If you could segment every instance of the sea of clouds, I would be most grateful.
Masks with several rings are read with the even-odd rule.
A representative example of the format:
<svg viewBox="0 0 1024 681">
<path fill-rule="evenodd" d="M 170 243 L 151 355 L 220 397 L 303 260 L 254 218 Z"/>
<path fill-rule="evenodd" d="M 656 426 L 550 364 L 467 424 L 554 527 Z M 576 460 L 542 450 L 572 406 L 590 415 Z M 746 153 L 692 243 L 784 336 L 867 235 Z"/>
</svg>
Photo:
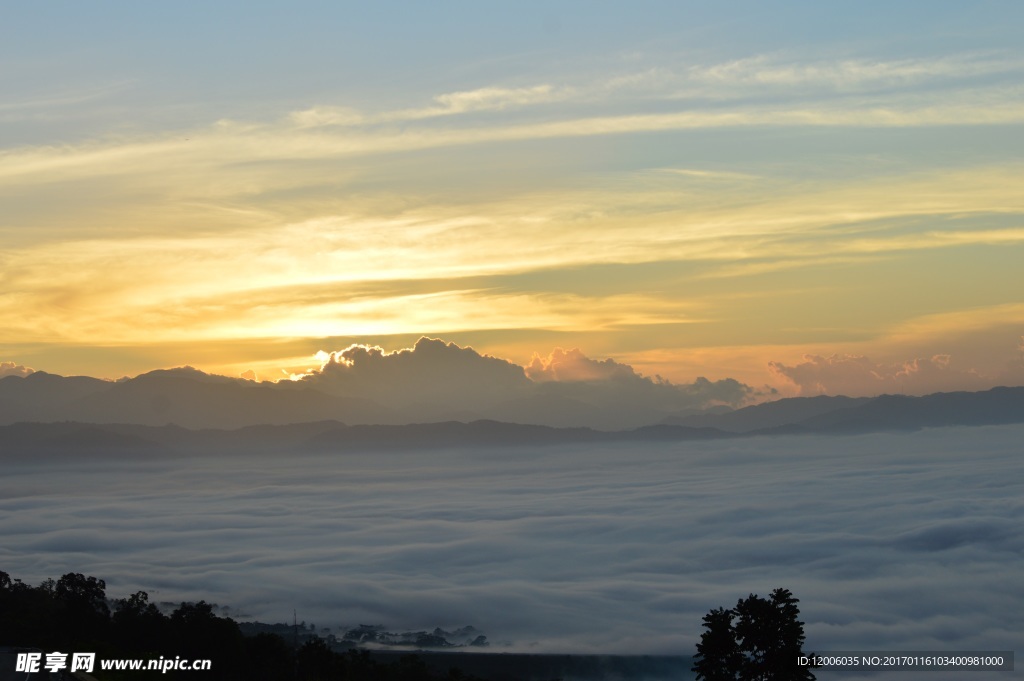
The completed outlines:
<svg viewBox="0 0 1024 681">
<path fill-rule="evenodd" d="M 488 635 L 494 650 L 693 655 L 704 612 L 783 586 L 799 597 L 809 650 L 1013 650 L 1024 630 L 1024 584 L 1020 569 L 1024 547 L 1024 426 L 1004 426 L 838 437 L 764 437 L 707 442 L 346 454 L 280 452 L 279 456 L 188 456 L 147 460 L 81 459 L 8 462 L 0 482 L 0 569 L 33 584 L 72 571 L 104 578 L 112 597 L 146 589 L 154 601 L 209 600 L 226 606 L 238 618 L 290 622 L 294 608 L 300 619 L 337 632 L 355 624 L 382 624 L 393 630 L 473 625 Z"/>
</svg>

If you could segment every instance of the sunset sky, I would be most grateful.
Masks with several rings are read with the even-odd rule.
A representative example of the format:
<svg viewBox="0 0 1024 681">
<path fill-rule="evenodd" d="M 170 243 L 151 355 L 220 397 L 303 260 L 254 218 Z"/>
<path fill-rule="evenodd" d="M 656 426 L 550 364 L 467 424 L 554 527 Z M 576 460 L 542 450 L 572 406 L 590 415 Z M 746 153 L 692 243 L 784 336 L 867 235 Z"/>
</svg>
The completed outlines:
<svg viewBox="0 0 1024 681">
<path fill-rule="evenodd" d="M 679 383 L 730 378 L 782 394 L 924 392 L 1024 383 L 1024 5 L 1018 2 L 707 3 L 677 2 L 439 3 L 231 2 L 121 3 L 54 2 L 9 4 L 0 21 L 0 357 L 5 372 L 35 370 L 112 378 L 187 364 L 209 372 L 277 380 L 319 365 L 316 357 L 360 342 L 398 351 L 425 334 L 525 365 L 562 347 Z"/>
</svg>

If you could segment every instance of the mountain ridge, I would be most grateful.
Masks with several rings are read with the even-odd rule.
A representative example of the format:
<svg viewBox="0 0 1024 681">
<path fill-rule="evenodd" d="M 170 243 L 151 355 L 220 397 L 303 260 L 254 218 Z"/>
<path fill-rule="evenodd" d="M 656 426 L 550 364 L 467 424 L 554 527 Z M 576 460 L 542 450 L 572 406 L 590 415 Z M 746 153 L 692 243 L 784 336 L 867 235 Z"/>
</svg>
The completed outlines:
<svg viewBox="0 0 1024 681">
<path fill-rule="evenodd" d="M 28 422 L 0 425 L 0 455 L 15 457 L 32 452 L 100 451 L 118 455 L 151 448 L 163 452 L 208 450 L 215 453 L 277 451 L 286 448 L 300 452 L 323 451 L 378 451 L 470 447 L 475 448 L 647 442 L 679 442 L 729 438 L 803 434 L 835 435 L 954 426 L 976 426 L 1024 423 L 1024 387 L 1001 387 L 979 392 L 938 393 L 920 397 L 885 395 L 874 398 L 852 398 L 825 400 L 794 398 L 794 403 L 782 406 L 758 405 L 731 413 L 745 412 L 745 420 L 733 418 L 729 430 L 715 427 L 660 423 L 629 429 L 609 431 L 585 427 L 562 427 L 481 419 L 466 421 L 453 420 L 402 424 L 349 424 L 332 418 L 291 423 L 248 425 L 234 428 L 186 428 L 175 424 L 95 423 L 72 421 Z M 783 413 L 795 416 L 790 422 L 761 425 Z M 737 430 L 741 425 L 758 426 Z"/>
<path fill-rule="evenodd" d="M 965 425 L 1020 419 L 1022 387 L 1002 387 L 976 393 L 940 393 L 919 397 L 884 395 L 873 397 L 825 396 L 785 398 L 735 409 L 716 405 L 699 412 L 684 410 L 674 414 L 632 403 L 623 394 L 620 404 L 608 402 L 607 386 L 588 402 L 585 383 L 564 394 L 542 388 L 531 396 L 458 408 L 441 400 L 402 406 L 378 403 L 366 396 L 336 395 L 304 382 L 271 383 L 207 374 L 190 367 L 149 372 L 134 378 L 110 381 L 81 376 L 64 377 L 43 372 L 0 378 L 0 425 L 28 422 L 118 423 L 157 426 L 172 424 L 189 429 L 230 429 L 266 425 L 282 425 L 320 421 L 337 421 L 352 425 L 398 425 L 452 421 L 468 423 L 480 420 L 615 432 L 654 426 L 709 428 L 735 434 L 784 430 L 800 426 L 811 430 L 920 427 L 958 423 Z"/>
</svg>

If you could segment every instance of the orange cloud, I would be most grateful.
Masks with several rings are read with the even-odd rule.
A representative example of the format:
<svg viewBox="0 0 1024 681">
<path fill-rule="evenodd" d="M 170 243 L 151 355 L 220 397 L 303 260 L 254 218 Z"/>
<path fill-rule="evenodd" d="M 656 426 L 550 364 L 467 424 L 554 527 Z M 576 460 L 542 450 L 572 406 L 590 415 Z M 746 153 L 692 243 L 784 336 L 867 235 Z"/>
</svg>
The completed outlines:
<svg viewBox="0 0 1024 681">
<path fill-rule="evenodd" d="M 770 373 L 797 386 L 800 395 L 839 394 L 855 396 L 897 393 L 924 394 L 947 391 L 987 389 L 993 384 L 994 377 L 986 376 L 973 368 L 962 368 L 955 366 L 949 354 L 937 354 L 929 358 L 917 358 L 901 362 L 888 364 L 876 362 L 863 355 L 834 354 L 829 356 L 804 355 L 804 361 L 791 366 L 774 361 L 768 363 Z"/>
<path fill-rule="evenodd" d="M 0 377 L 13 376 L 17 376 L 24 377 L 30 374 L 34 373 L 34 369 L 21 365 L 19 365 L 12 361 L 8 361 L 4 362 L 0 362 Z"/>
<path fill-rule="evenodd" d="M 545 359 L 535 353 L 530 363 L 525 369 L 526 375 L 535 382 L 561 381 L 588 381 L 607 380 L 640 377 L 630 366 L 617 363 L 613 359 L 595 360 L 585 356 L 578 347 L 567 351 L 561 348 L 556 348 Z"/>
</svg>

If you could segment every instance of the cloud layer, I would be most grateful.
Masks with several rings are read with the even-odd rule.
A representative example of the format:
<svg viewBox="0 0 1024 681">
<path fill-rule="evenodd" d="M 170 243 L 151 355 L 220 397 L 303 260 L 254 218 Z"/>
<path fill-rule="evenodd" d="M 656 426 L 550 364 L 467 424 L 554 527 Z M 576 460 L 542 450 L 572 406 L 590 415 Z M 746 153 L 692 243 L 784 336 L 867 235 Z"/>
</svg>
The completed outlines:
<svg viewBox="0 0 1024 681">
<path fill-rule="evenodd" d="M 245 116 L 218 110 L 153 126 L 113 126 L 93 135 L 65 138 L 63 121 L 52 131 L 55 139 L 0 148 L 0 196 L 6 216 L 0 260 L 0 356 L 65 362 L 51 371 L 91 373 L 68 347 L 123 348 L 122 365 L 145 353 L 164 361 L 110 370 L 108 377 L 197 360 L 174 354 L 187 342 L 201 344 L 217 357 L 203 368 L 236 374 L 251 367 L 263 376 L 305 369 L 292 363 L 268 367 L 238 356 L 237 343 L 308 341 L 307 355 L 326 337 L 370 345 L 422 333 L 475 343 L 474 332 L 517 342 L 517 358 L 554 345 L 588 347 L 586 334 L 601 335 L 601 351 L 632 358 L 642 353 L 743 344 L 796 347 L 786 357 L 763 355 L 756 376 L 656 369 L 678 384 L 700 374 L 761 385 L 768 358 L 790 365 L 802 352 L 823 356 L 868 336 L 884 344 L 896 325 L 926 313 L 984 310 L 993 324 L 1022 318 L 1008 310 L 1024 240 L 1018 137 L 1004 132 L 1024 123 L 1020 81 L 1024 63 L 1014 51 L 996 51 L 987 39 L 981 49 L 897 54 L 871 47 L 840 53 L 807 49 L 734 53 L 720 51 L 603 56 L 594 69 L 481 70 L 471 77 L 429 79 L 413 88 L 358 98 L 324 93 L 247 107 Z M 4 103 L 0 117 L 95 106 L 104 111 L 133 88 L 129 79 L 112 78 L 109 85 Z M 933 342 L 908 358 L 952 353 Z M 845 348 L 847 353 L 892 357 L 894 353 Z"/>
<path fill-rule="evenodd" d="M 398 628 L 477 626 L 498 646 L 533 651 L 692 654 L 705 611 L 783 585 L 799 597 L 811 650 L 1012 650 L 1024 625 L 1019 565 L 1024 546 L 1024 473 L 1019 455 L 1020 426 L 832 438 L 782 437 L 666 445 L 302 455 L 218 459 L 206 456 L 138 460 L 17 462 L 8 466 L 0 483 L 0 557 L 5 571 L 34 583 L 73 570 L 105 578 L 111 595 L 146 589 L 155 601 L 205 598 L 266 621 L 289 620 L 294 606 L 302 619 L 335 629 L 367 622 Z"/>
</svg>

